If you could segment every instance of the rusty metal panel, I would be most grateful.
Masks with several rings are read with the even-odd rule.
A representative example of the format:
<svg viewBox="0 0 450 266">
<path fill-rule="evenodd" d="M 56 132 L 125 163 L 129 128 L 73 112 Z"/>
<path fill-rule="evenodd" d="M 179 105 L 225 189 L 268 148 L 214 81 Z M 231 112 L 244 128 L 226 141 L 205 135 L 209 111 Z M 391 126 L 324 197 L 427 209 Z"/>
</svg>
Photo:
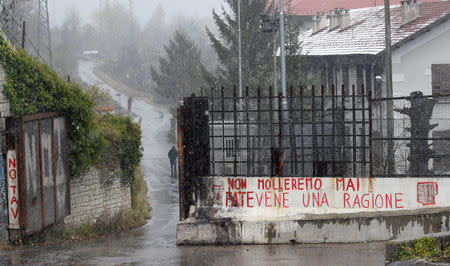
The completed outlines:
<svg viewBox="0 0 450 266">
<path fill-rule="evenodd" d="M 52 150 L 52 125 L 51 118 L 41 120 L 41 155 L 42 161 L 41 161 L 43 181 L 43 204 L 44 220 L 45 222 L 44 227 L 53 224 L 55 221 L 54 194 L 53 177 L 53 167 L 52 163 L 53 159 Z"/>
<path fill-rule="evenodd" d="M 25 152 L 24 157 L 25 161 L 26 183 L 21 185 L 21 191 L 25 190 L 25 194 L 27 195 L 27 211 L 26 215 L 28 219 L 28 224 L 25 232 L 29 234 L 42 230 L 41 192 L 40 173 L 39 146 L 39 121 L 30 121 L 23 124 L 24 132 L 24 148 Z"/>
<path fill-rule="evenodd" d="M 22 119 L 25 122 L 34 121 L 43 119 L 48 118 L 60 116 L 60 113 L 54 112 L 50 112 L 52 113 L 44 113 L 32 115 L 27 116 L 23 116 Z"/>
<path fill-rule="evenodd" d="M 24 230 L 24 235 L 30 235 L 39 231 L 70 214 L 69 171 L 69 160 L 68 149 L 67 126 L 65 118 L 57 113 L 52 113 L 48 114 L 41 114 L 19 118 L 17 123 L 19 132 L 19 156 L 18 154 L 19 165 L 24 169 L 20 181 L 19 188 L 21 200 L 21 225 Z"/>
<path fill-rule="evenodd" d="M 70 214 L 70 193 L 68 183 L 69 185 L 69 174 L 68 157 L 66 133 L 66 123 L 64 117 L 58 117 L 54 119 L 54 137 L 55 147 L 55 177 L 56 183 L 57 213 L 58 220 Z"/>
</svg>

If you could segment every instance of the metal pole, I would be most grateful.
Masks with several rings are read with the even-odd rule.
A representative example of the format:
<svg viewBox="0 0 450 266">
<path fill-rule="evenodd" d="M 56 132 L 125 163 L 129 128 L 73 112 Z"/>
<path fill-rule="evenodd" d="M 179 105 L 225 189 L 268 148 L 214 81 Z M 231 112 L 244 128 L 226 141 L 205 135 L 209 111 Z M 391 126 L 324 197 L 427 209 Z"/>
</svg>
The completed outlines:
<svg viewBox="0 0 450 266">
<path fill-rule="evenodd" d="M 238 61 L 239 81 L 239 108 L 240 111 L 242 107 L 242 57 L 241 38 L 241 7 L 241 0 L 238 0 Z"/>
<path fill-rule="evenodd" d="M 239 110 L 238 116 L 238 120 L 239 122 L 243 121 L 243 114 L 242 109 L 243 111 L 242 90 L 242 53 L 241 32 L 241 0 L 238 0 L 238 54 L 239 86 L 239 101 L 238 112 Z M 240 147 L 240 136 L 238 139 L 235 135 L 235 142 L 236 147 Z M 239 134 L 241 137 L 242 133 L 242 128 L 240 123 L 239 125 Z M 237 155 L 240 159 L 241 157 L 241 152 L 238 148 L 237 150 Z M 237 175 L 236 171 L 235 171 L 234 175 Z M 237 132 L 234 134 L 237 135 Z"/>
<path fill-rule="evenodd" d="M 386 50 L 386 55 L 385 59 L 386 69 L 386 98 L 393 98 L 393 92 L 392 69 L 392 59 L 391 36 L 390 13 L 390 0 L 384 0 L 385 8 L 385 28 Z M 389 174 L 395 173 L 394 148 L 394 144 L 393 140 L 394 134 L 394 117 L 393 104 L 392 100 L 387 100 L 387 134 L 389 139 L 388 143 L 387 158 L 387 169 Z"/>
<path fill-rule="evenodd" d="M 23 21 L 22 32 L 22 43 L 21 45 L 22 49 L 25 49 L 25 45 L 26 29 L 26 23 L 27 22 Z"/>
<path fill-rule="evenodd" d="M 273 28 L 273 87 L 275 91 L 279 90 L 277 88 L 277 43 L 276 45 L 277 37 L 277 32 L 275 28 Z M 273 15 L 274 22 L 276 19 L 276 10 L 275 1 L 276 0 L 272 1 Z"/>
<path fill-rule="evenodd" d="M 280 0 L 280 40 L 281 56 L 280 54 L 281 60 L 281 80 L 282 88 L 283 104 L 284 110 L 285 108 L 287 103 L 286 98 L 286 73 L 285 52 L 285 42 L 284 21 L 283 0 Z"/>
</svg>

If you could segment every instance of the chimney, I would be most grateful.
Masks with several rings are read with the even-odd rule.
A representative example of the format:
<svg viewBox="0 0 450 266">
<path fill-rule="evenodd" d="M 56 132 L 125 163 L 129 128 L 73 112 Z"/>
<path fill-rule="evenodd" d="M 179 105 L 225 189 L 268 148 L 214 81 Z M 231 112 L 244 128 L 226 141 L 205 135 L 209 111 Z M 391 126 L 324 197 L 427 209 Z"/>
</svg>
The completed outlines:
<svg viewBox="0 0 450 266">
<path fill-rule="evenodd" d="M 318 32 L 325 28 L 327 25 L 327 20 L 326 13 L 324 12 L 317 12 L 317 14 L 313 19 L 313 34 Z"/>
<path fill-rule="evenodd" d="M 421 15 L 421 4 L 416 0 L 406 0 L 401 2 L 402 21 L 402 25 L 404 25 L 420 17 Z"/>
<path fill-rule="evenodd" d="M 348 9 L 343 9 L 341 12 L 341 19 L 340 26 L 340 30 L 342 30 L 350 26 L 350 13 Z"/>
<path fill-rule="evenodd" d="M 339 8 L 334 9 L 336 10 L 331 10 L 330 13 L 330 30 L 336 29 L 335 28 L 340 26 L 341 14 L 341 9 Z"/>
</svg>

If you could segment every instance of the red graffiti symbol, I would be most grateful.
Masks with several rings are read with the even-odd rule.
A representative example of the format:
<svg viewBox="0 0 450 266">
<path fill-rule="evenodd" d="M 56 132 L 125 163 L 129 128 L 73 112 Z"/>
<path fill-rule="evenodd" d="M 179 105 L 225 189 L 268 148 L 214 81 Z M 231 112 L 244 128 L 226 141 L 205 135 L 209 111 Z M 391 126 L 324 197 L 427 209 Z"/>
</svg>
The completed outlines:
<svg viewBox="0 0 450 266">
<path fill-rule="evenodd" d="M 222 197 L 221 197 L 223 190 L 223 181 L 221 185 L 215 185 L 213 186 L 214 198 L 214 205 L 218 205 L 221 206 L 222 204 Z"/>
<path fill-rule="evenodd" d="M 430 205 L 435 205 L 436 203 L 435 197 L 438 195 L 438 186 L 437 182 L 418 182 L 417 187 L 417 202 L 420 203 L 425 206 Z"/>
</svg>

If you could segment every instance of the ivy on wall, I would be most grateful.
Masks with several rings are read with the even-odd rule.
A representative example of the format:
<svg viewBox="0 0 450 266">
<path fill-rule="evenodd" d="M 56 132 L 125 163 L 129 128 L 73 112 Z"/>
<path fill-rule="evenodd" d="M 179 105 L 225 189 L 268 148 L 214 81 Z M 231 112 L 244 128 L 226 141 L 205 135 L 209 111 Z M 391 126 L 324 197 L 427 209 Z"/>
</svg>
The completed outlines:
<svg viewBox="0 0 450 266">
<path fill-rule="evenodd" d="M 60 78 L 56 72 L 51 70 L 46 64 L 40 63 L 21 49 L 13 50 L 0 35 L 0 61 L 7 76 L 7 80 L 3 88 L 3 92 L 10 102 L 10 110 L 15 117 L 48 112 L 60 112 L 65 114 L 68 120 L 69 129 L 71 176 L 78 176 L 86 172 L 94 165 L 109 165 L 109 167 L 120 167 L 124 182 L 130 184 L 133 179 L 133 172 L 139 164 L 142 157 L 141 138 L 141 132 L 140 127 L 128 118 L 122 118 L 111 116 L 95 117 L 93 110 L 95 105 L 91 97 L 76 84 L 67 82 Z M 117 165 L 113 161 L 107 162 L 108 158 L 117 157 Z"/>
<path fill-rule="evenodd" d="M 98 118 L 98 124 L 102 133 L 102 140 L 103 146 L 101 152 L 100 160 L 99 164 L 104 168 L 115 169 L 120 165 L 122 181 L 126 184 L 131 185 L 134 180 L 135 169 L 138 167 L 142 157 L 141 134 L 141 130 L 139 124 L 133 123 L 129 117 L 119 117 L 111 115 L 105 115 Z"/>
</svg>

